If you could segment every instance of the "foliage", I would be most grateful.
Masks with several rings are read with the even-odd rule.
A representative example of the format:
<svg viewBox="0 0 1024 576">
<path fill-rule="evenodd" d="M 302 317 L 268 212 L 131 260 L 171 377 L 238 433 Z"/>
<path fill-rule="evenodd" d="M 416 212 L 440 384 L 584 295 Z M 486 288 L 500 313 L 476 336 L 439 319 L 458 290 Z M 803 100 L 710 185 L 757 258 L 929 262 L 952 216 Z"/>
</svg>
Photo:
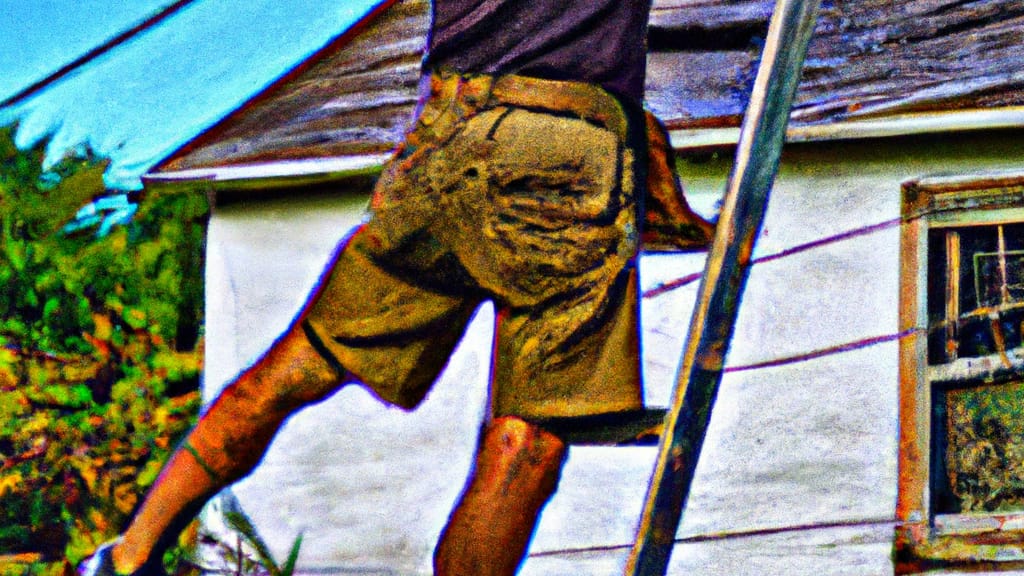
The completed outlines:
<svg viewBox="0 0 1024 576">
<path fill-rule="evenodd" d="M 13 145 L 11 128 L 0 129 L 0 308 L 4 313 L 0 320 L 0 554 L 39 553 L 44 561 L 77 561 L 122 529 L 144 491 L 153 481 L 177 440 L 193 423 L 199 405 L 198 384 L 201 365 L 202 256 L 207 208 L 204 197 L 183 194 L 143 197 L 135 220 L 101 238 L 85 233 L 67 236 L 60 230 L 83 204 L 106 192 L 101 178 L 105 165 L 88 154 L 66 159 L 44 171 L 42 145 L 21 152 Z"/>
<path fill-rule="evenodd" d="M 287 557 L 283 563 L 278 562 L 267 544 L 260 535 L 251 520 L 228 490 L 228 497 L 223 493 L 218 496 L 221 512 L 213 517 L 222 520 L 222 525 L 214 519 L 212 523 L 205 523 L 197 529 L 196 546 L 188 557 L 183 559 L 186 564 L 202 574 L 231 574 L 237 576 L 293 576 L 303 540 L 301 532 L 293 541 Z"/>
<path fill-rule="evenodd" d="M 259 535 L 251 521 L 243 512 L 228 512 L 226 516 L 227 523 L 233 529 L 255 550 L 259 563 L 269 576 L 293 576 L 303 537 L 301 533 L 293 543 L 288 556 L 284 563 L 278 563 L 266 543 Z M 243 560 L 240 556 L 238 563 L 242 566 Z"/>
</svg>

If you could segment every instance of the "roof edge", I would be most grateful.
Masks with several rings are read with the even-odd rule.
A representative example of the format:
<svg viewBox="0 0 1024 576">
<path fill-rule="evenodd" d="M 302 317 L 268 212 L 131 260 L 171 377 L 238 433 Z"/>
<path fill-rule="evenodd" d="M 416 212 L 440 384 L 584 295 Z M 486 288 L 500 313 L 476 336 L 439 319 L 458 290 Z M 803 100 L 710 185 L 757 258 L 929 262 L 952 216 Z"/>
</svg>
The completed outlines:
<svg viewBox="0 0 1024 576">
<path fill-rule="evenodd" d="M 336 182 L 378 174 L 391 153 L 292 160 L 222 167 L 150 172 L 142 177 L 145 188 L 164 191 L 203 191 L 215 193 L 251 190 L 276 190 Z M 787 130 L 786 143 L 792 143 L 877 139 L 935 133 L 976 131 L 1024 127 L 1024 106 L 999 109 L 917 113 L 881 118 L 812 125 L 793 125 Z M 694 128 L 669 130 L 672 147 L 681 153 L 733 148 L 738 142 L 740 128 Z"/>
<path fill-rule="evenodd" d="M 198 191 L 215 194 L 253 190 L 269 191 L 318 185 L 377 175 L 392 154 L 379 154 L 292 160 L 255 164 L 146 173 L 142 178 L 144 187 L 149 190 L 165 192 L 194 192 Z"/>
<path fill-rule="evenodd" d="M 843 121 L 820 124 L 790 124 L 786 134 L 786 143 L 834 141 L 886 138 L 946 132 L 959 132 L 1024 127 L 1024 106 L 989 109 L 977 109 L 911 113 L 867 119 Z M 739 141 L 740 127 L 710 128 L 696 127 L 669 129 L 671 145 L 678 151 L 694 151 L 734 147 Z"/>
</svg>

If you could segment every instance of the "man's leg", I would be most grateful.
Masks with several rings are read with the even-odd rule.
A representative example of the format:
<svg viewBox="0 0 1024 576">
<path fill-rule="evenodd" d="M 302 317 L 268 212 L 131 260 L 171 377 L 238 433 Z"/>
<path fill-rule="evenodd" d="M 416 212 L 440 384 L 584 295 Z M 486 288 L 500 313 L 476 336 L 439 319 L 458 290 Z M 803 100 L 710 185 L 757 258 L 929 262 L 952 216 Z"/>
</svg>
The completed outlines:
<svg viewBox="0 0 1024 576">
<path fill-rule="evenodd" d="M 494 576 L 515 574 L 525 555 L 541 510 L 556 489 L 566 454 L 566 446 L 559 438 L 535 425 L 514 417 L 500 417 L 490 424 L 482 435 L 475 463 L 468 486 L 450 517 L 435 551 L 435 576 Z"/>
<path fill-rule="evenodd" d="M 260 461 L 275 434 L 287 417 L 301 407 L 323 399 L 340 388 L 345 379 L 311 345 L 297 323 L 277 341 L 263 357 L 224 390 L 171 457 L 127 530 L 111 552 L 114 565 L 118 572 L 127 574 L 150 562 L 159 563 L 163 552 L 207 501 L 225 487 L 247 475 Z"/>
</svg>

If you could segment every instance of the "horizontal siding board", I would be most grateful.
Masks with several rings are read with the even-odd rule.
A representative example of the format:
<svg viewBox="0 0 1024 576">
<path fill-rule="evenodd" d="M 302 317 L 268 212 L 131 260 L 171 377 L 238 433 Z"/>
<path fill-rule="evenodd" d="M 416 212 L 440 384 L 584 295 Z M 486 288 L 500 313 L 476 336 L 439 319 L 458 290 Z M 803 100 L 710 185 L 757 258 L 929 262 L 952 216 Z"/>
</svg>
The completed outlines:
<svg viewBox="0 0 1024 576">
<path fill-rule="evenodd" d="M 726 374 L 721 388 L 678 536 L 685 537 L 836 523 L 893 519 L 897 485 L 896 454 L 897 403 L 894 382 L 897 366 L 897 343 L 891 342 L 867 348 L 773 368 Z"/>
<path fill-rule="evenodd" d="M 1016 0 L 969 2 L 946 0 L 836 0 L 822 8 L 793 112 L 795 123 L 812 124 L 891 116 L 912 112 L 1024 105 L 1024 74 L 1018 64 L 1024 60 L 1024 4 Z M 296 76 L 248 105 L 163 164 L 160 171 L 385 151 L 395 146 L 401 138 L 415 105 L 419 73 L 429 22 L 428 0 L 401 0 L 345 45 L 327 54 Z M 651 15 L 651 50 L 648 61 L 647 104 L 672 128 L 738 126 L 752 87 L 761 45 L 773 4 L 770 0 L 655 0 Z"/>
<path fill-rule="evenodd" d="M 890 558 L 893 524 L 884 522 L 844 526 L 810 526 L 797 530 L 774 533 L 755 534 L 700 541 L 685 541 L 675 544 L 667 574 L 694 576 L 751 576 L 774 575 L 797 576 L 892 576 L 893 568 Z M 629 549 L 613 548 L 574 551 L 530 557 L 519 572 L 520 576 L 538 576 L 556 574 L 572 574 L 576 576 L 605 576 L 622 573 Z"/>
<path fill-rule="evenodd" d="M 756 305 L 741 306 L 728 359 L 729 366 L 744 367 L 801 358 L 806 355 L 894 335 L 898 332 L 895 312 L 898 308 L 898 228 L 889 228 L 877 232 L 754 266 L 744 294 L 744 302 L 756 302 Z M 817 290 L 806 289 L 811 278 L 822 287 Z"/>
</svg>

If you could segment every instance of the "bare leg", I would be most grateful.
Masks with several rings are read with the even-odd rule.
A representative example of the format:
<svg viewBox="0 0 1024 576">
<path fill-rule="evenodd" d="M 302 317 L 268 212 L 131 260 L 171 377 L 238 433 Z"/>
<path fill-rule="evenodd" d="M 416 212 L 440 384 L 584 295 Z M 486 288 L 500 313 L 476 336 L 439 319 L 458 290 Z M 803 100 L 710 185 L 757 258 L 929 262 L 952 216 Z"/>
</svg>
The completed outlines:
<svg viewBox="0 0 1024 576">
<path fill-rule="evenodd" d="M 141 567 L 147 562 L 157 562 L 165 549 L 208 500 L 223 488 L 247 475 L 259 463 L 275 434 L 287 417 L 301 407 L 323 399 L 341 387 L 343 379 L 310 344 L 302 330 L 296 325 L 278 340 L 265 356 L 224 390 L 169 460 L 129 527 L 112 551 L 112 558 L 119 573 L 128 573 Z"/>
<path fill-rule="evenodd" d="M 435 551 L 435 576 L 484 576 L 513 575 L 521 564 L 541 510 L 557 487 L 567 448 L 560 439 L 536 426 L 515 417 L 502 417 L 491 423 L 482 436 L 472 476 L 465 492 L 452 514 Z"/>
</svg>

